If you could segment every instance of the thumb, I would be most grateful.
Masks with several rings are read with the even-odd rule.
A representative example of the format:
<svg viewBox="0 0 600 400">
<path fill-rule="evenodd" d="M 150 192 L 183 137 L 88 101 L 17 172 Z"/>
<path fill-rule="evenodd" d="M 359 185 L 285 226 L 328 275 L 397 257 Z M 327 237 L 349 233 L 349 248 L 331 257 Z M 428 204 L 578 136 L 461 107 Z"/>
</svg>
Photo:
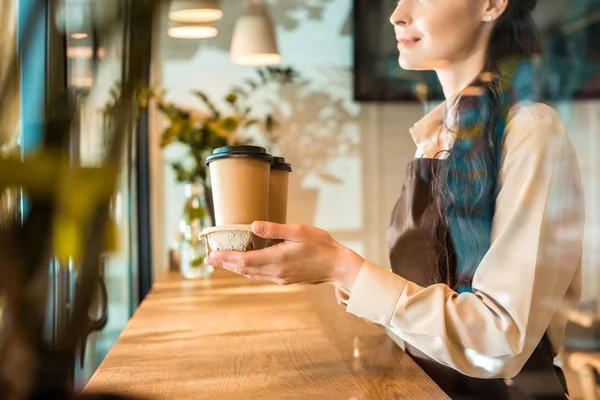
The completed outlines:
<svg viewBox="0 0 600 400">
<path fill-rule="evenodd" d="M 284 225 L 279 224 L 271 222 L 263 221 L 255 221 L 252 225 L 252 232 L 256 235 L 263 238 L 270 239 L 285 239 L 283 229 Z"/>
<path fill-rule="evenodd" d="M 280 224 L 272 222 L 262 221 L 255 221 L 252 225 L 252 232 L 257 236 L 268 239 L 279 239 L 287 241 L 300 242 L 304 241 L 306 236 L 310 233 L 307 232 L 308 227 L 302 225 L 288 224 Z"/>
</svg>

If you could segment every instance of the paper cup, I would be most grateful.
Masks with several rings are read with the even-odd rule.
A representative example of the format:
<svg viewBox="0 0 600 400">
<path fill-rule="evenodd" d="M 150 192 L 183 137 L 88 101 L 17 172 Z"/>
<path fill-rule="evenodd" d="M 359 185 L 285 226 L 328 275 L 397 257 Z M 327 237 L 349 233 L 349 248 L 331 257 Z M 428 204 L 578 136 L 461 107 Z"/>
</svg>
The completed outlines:
<svg viewBox="0 0 600 400">
<path fill-rule="evenodd" d="M 205 240 L 206 249 L 209 256 L 211 252 L 215 250 L 236 251 L 246 251 L 259 250 L 268 246 L 267 239 L 261 238 L 252 233 L 251 229 L 251 225 L 228 225 L 206 228 L 199 236 Z"/>
<path fill-rule="evenodd" d="M 274 161 L 270 169 L 269 191 L 268 206 L 268 221 L 269 221 L 281 224 L 285 224 L 287 220 L 288 192 L 289 180 L 289 175 L 292 171 L 290 164 L 286 163 L 284 157 L 274 157 Z"/>
<path fill-rule="evenodd" d="M 209 167 L 215 216 L 215 222 L 217 226 L 249 224 L 255 221 L 267 220 L 268 208 L 269 185 L 270 169 L 273 159 L 264 148 L 256 146 L 228 146 L 214 150 L 213 154 L 206 159 Z"/>
</svg>

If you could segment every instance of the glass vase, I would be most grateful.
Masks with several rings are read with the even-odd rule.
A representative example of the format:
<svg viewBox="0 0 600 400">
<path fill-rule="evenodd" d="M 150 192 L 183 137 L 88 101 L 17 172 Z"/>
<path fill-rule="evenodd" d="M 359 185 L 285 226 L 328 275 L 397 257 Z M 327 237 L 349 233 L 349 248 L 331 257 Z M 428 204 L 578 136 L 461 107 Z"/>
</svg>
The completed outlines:
<svg viewBox="0 0 600 400">
<path fill-rule="evenodd" d="M 185 193 L 185 202 L 180 225 L 181 240 L 180 241 L 180 270 L 183 277 L 187 279 L 209 278 L 214 271 L 214 268 L 205 264 L 204 260 L 207 254 L 204 242 L 199 236 L 202 230 L 212 225 L 209 210 L 207 205 L 203 186 L 199 184 L 186 184 L 184 189 Z"/>
</svg>

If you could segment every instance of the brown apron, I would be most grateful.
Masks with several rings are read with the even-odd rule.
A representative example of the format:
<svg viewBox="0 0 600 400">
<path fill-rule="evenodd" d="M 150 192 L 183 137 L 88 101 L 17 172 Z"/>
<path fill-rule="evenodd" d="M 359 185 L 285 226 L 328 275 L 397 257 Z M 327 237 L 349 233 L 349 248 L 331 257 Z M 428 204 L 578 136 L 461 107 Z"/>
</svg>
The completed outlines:
<svg viewBox="0 0 600 400">
<path fill-rule="evenodd" d="M 404 186 L 400 197 L 393 210 L 388 237 L 392 270 L 397 274 L 423 287 L 438 283 L 446 283 L 448 278 L 452 281 L 457 262 L 455 243 L 460 240 L 454 230 L 452 235 L 438 223 L 432 188 L 432 181 L 439 165 L 446 160 L 421 158 L 415 159 L 407 166 Z M 406 342 L 406 351 L 441 388 L 453 399 L 566 399 L 566 384 L 562 370 L 554 365 L 551 346 L 545 335 L 520 373 L 509 382 L 502 379 L 479 379 L 466 376 L 453 369 L 436 362 Z M 489 229 L 486 241 L 491 235 L 491 219 L 493 215 L 489 215 Z"/>
</svg>

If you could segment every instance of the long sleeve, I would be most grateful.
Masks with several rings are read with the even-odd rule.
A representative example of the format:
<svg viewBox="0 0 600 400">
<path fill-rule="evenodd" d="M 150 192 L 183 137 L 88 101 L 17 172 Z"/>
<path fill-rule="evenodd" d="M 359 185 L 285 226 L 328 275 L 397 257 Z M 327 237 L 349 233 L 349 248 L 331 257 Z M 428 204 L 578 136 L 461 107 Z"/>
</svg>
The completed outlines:
<svg viewBox="0 0 600 400">
<path fill-rule="evenodd" d="M 584 215 L 584 205 L 580 173 L 573 146 L 556 112 L 545 105 L 537 103 L 521 107 L 515 112 L 506 129 L 503 161 L 500 173 L 500 186 L 493 223 L 491 246 L 478 267 L 472 282 L 473 292 L 458 294 L 442 283 L 424 288 L 369 262 L 363 265 L 347 300 L 347 311 L 383 326 L 430 357 L 467 375 L 480 378 L 512 378 L 519 372 L 546 332 L 556 352 L 562 344 L 567 317 L 565 310 L 576 308 L 579 303 Z"/>
</svg>

